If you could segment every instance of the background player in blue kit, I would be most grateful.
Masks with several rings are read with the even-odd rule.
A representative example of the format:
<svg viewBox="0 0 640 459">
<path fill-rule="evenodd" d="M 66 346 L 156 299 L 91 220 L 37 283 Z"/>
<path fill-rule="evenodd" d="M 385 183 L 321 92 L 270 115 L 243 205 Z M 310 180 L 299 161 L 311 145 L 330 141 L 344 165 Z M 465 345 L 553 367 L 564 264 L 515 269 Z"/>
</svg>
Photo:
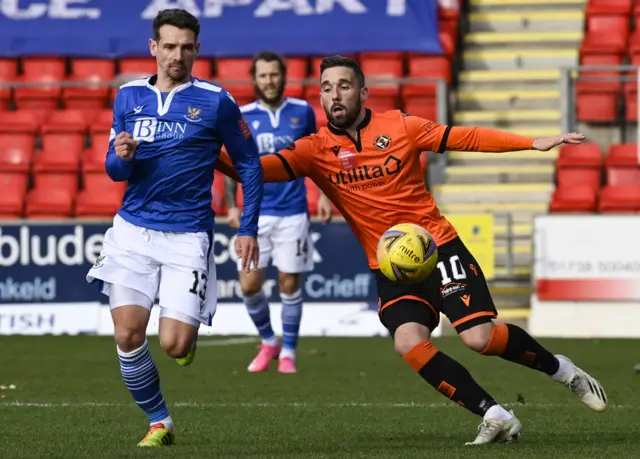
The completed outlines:
<svg viewBox="0 0 640 459">
<path fill-rule="evenodd" d="M 173 422 L 160 389 L 158 370 L 148 350 L 146 331 L 152 306 L 157 297 L 161 308 L 159 330 L 160 343 L 166 353 L 185 366 L 193 360 L 200 323 L 210 324 L 216 309 L 216 279 L 212 248 L 214 219 L 211 190 L 215 165 L 223 142 L 244 182 L 245 202 L 236 248 L 244 269 L 258 264 L 257 226 L 262 196 L 263 178 L 255 143 L 235 101 L 225 89 L 190 76 L 199 48 L 198 36 L 200 29 L 197 19 L 187 11 L 174 9 L 160 12 L 153 22 L 154 37 L 150 42 L 150 51 L 157 61 L 157 74 L 150 78 L 133 81 L 121 86 L 114 103 L 113 123 L 106 160 L 106 171 L 114 181 L 128 181 L 123 204 L 106 234 L 102 253 L 87 275 L 88 282 L 99 281 L 103 291 L 109 298 L 122 376 L 134 399 L 149 418 L 151 429 L 138 446 L 161 446 L 173 443 Z"/>
<path fill-rule="evenodd" d="M 279 359 L 279 371 L 283 373 L 296 373 L 295 358 L 302 312 L 302 296 L 300 274 L 313 270 L 313 242 L 311 238 L 307 199 L 304 178 L 286 183 L 270 183 L 264 185 L 264 196 L 260 212 L 258 239 L 260 250 L 260 261 L 257 272 L 245 272 L 240 270 L 239 277 L 246 307 L 260 335 L 262 342 L 259 353 L 247 368 L 251 372 L 259 372 L 267 370 L 271 360 Z M 240 108 L 256 140 L 260 155 L 275 153 L 299 139 L 317 131 L 314 112 L 306 101 L 284 96 L 286 80 L 286 66 L 282 57 L 272 51 L 264 51 L 255 56 L 250 70 L 258 100 Z M 262 290 L 265 277 L 265 270 L 271 260 L 279 272 L 279 288 L 282 305 L 283 341 L 281 346 L 271 328 L 269 302 Z M 236 201 L 237 183 L 228 177 L 225 182 L 225 196 L 227 204 L 229 225 L 238 228 L 241 214 Z M 330 221 L 332 212 L 331 202 L 322 194 L 318 203 L 320 217 L 326 222 Z"/>
</svg>

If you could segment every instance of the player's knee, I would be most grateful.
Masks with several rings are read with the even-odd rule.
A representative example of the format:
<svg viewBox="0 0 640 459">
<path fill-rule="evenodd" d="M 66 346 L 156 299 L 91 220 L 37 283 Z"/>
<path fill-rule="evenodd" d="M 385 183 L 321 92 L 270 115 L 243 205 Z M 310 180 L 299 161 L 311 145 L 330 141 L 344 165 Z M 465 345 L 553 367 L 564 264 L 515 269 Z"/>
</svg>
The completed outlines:
<svg viewBox="0 0 640 459">
<path fill-rule="evenodd" d="M 300 287 L 299 277 L 297 274 L 281 273 L 279 275 L 279 286 L 280 292 L 286 294 L 290 295 L 296 292 Z"/>
<path fill-rule="evenodd" d="M 139 348 L 143 345 L 146 338 L 146 330 L 143 328 L 132 327 L 120 325 L 115 326 L 114 339 L 119 349 L 124 352 L 131 352 Z"/>
<path fill-rule="evenodd" d="M 401 325 L 397 328 L 394 334 L 394 344 L 396 352 L 402 356 L 403 356 L 417 345 L 417 344 L 430 338 L 429 330 L 426 326 L 414 322 Z"/>
<path fill-rule="evenodd" d="M 491 339 L 494 325 L 493 322 L 486 322 L 460 332 L 459 335 L 466 346 L 477 352 L 481 352 L 486 349 Z"/>
<path fill-rule="evenodd" d="M 168 338 L 161 338 L 161 346 L 165 352 L 165 354 L 172 358 L 181 358 L 186 356 L 189 352 L 193 344 L 193 340 L 189 337 L 185 336 L 179 336 L 175 335 Z"/>
</svg>

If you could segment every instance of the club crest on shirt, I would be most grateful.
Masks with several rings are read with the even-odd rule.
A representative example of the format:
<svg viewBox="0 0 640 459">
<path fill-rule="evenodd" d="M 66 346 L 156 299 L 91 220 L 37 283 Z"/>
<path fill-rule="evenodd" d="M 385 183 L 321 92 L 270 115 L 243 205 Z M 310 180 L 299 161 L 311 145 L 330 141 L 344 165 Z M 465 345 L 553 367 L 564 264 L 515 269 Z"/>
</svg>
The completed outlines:
<svg viewBox="0 0 640 459">
<path fill-rule="evenodd" d="M 193 122 L 197 122 L 201 121 L 200 115 L 202 111 L 202 108 L 197 108 L 189 106 L 187 110 L 188 113 L 185 116 L 186 119 Z"/>
<path fill-rule="evenodd" d="M 380 150 L 386 150 L 391 144 L 391 138 L 385 135 L 381 135 L 376 138 L 374 142 L 374 146 Z"/>
</svg>

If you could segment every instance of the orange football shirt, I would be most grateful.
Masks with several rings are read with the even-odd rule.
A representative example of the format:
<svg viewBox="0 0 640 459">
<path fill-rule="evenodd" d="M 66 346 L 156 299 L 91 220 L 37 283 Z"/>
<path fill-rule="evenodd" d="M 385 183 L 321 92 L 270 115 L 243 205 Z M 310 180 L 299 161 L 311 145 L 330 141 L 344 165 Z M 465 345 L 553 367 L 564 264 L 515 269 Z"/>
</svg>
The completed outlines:
<svg viewBox="0 0 640 459">
<path fill-rule="evenodd" d="M 306 176 L 310 177 L 340 211 L 363 247 L 370 267 L 377 270 L 376 250 L 379 239 L 386 230 L 399 223 L 412 223 L 422 226 L 432 235 L 439 246 L 455 238 L 457 234 L 453 226 L 439 211 L 433 196 L 427 191 L 420 163 L 420 153 L 424 151 L 443 152 L 447 150 L 505 151 L 531 148 L 532 139 L 483 128 L 450 127 L 394 110 L 384 113 L 376 113 L 367 109 L 365 118 L 358 128 L 358 136 L 354 140 L 344 131 L 331 126 L 324 127 L 316 134 L 299 139 L 291 146 L 277 153 L 260 157 L 266 181 L 287 181 Z M 216 168 L 238 180 L 227 152 L 222 152 Z"/>
</svg>

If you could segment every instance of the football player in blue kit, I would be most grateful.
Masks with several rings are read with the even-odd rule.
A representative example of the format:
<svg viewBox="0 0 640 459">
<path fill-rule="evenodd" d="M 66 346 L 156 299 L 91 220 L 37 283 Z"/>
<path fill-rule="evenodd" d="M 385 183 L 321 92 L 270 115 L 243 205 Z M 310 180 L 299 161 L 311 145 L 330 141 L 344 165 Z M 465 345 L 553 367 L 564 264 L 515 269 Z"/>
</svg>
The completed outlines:
<svg viewBox="0 0 640 459">
<path fill-rule="evenodd" d="M 174 424 L 161 391 L 158 370 L 149 352 L 146 334 L 151 308 L 158 297 L 160 308 L 159 339 L 164 352 L 184 366 L 192 363 L 200 324 L 210 325 L 216 309 L 216 279 L 212 248 L 214 221 L 211 190 L 215 165 L 223 144 L 243 179 L 245 202 L 236 248 L 244 270 L 258 265 L 259 252 L 257 242 L 258 219 L 263 192 L 263 175 L 255 143 L 235 101 L 224 88 L 191 77 L 192 68 L 199 51 L 198 38 L 200 27 L 197 19 L 185 10 L 171 9 L 159 12 L 153 23 L 154 38 L 150 40 L 150 51 L 157 61 L 157 74 L 149 78 L 132 81 L 120 87 L 114 103 L 113 122 L 106 160 L 106 171 L 113 181 L 128 181 L 122 206 L 105 235 L 102 253 L 87 275 L 87 282 L 97 281 L 109 299 L 122 377 L 137 404 L 148 416 L 151 429 L 139 445 L 157 447 L 173 444 Z"/>
<path fill-rule="evenodd" d="M 239 278 L 247 310 L 259 333 L 261 342 L 258 354 L 248 366 L 249 372 L 261 372 L 267 370 L 272 360 L 278 360 L 278 370 L 282 373 L 296 373 L 295 359 L 302 313 L 303 296 L 301 286 L 301 274 L 313 270 L 313 242 L 311 238 L 307 196 L 304 178 L 290 182 L 265 184 L 263 198 L 258 225 L 258 239 L 260 250 L 260 263 L 256 272 L 245 272 L 239 264 Z M 315 116 L 312 108 L 306 101 L 284 96 L 286 80 L 286 65 L 282 57 L 272 51 L 263 51 L 255 56 L 250 70 L 258 100 L 240 108 L 252 132 L 260 155 L 272 154 L 317 131 Z M 269 303 L 262 289 L 265 278 L 265 272 L 270 262 L 277 268 L 282 309 L 282 343 L 278 342 L 271 324 Z M 225 194 L 228 210 L 228 222 L 233 227 L 239 227 L 241 214 L 236 200 L 238 183 L 228 177 L 225 182 Z M 318 203 L 318 211 L 324 222 L 331 220 L 332 204 L 322 193 Z"/>
</svg>

